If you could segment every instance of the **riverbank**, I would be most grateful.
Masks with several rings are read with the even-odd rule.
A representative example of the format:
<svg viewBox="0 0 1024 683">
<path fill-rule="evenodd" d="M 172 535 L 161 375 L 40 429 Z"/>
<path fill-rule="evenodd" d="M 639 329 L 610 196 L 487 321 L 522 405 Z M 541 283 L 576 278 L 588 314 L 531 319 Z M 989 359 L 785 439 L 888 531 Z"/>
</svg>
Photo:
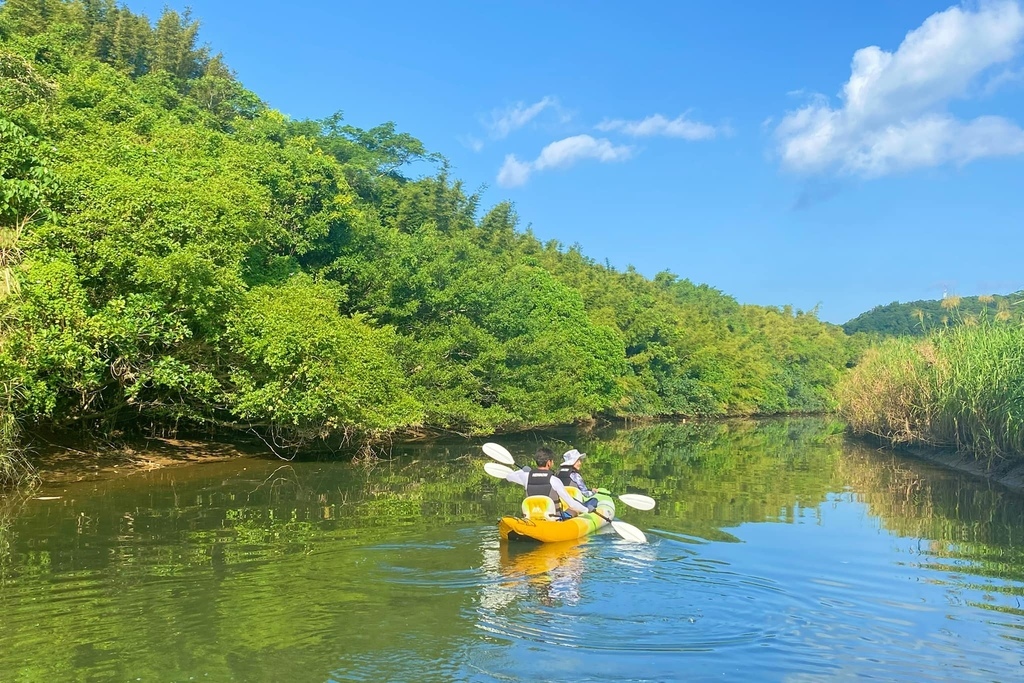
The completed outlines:
<svg viewBox="0 0 1024 683">
<path fill-rule="evenodd" d="M 853 436 L 870 444 L 913 459 L 922 460 L 951 469 L 967 473 L 1002 485 L 1019 492 L 1024 492 L 1024 460 L 999 457 L 979 458 L 972 454 L 950 449 L 933 448 L 907 445 L 893 447 L 876 438 Z"/>
<path fill-rule="evenodd" d="M 108 440 L 62 432 L 39 432 L 27 434 L 25 452 L 42 484 L 102 479 L 179 465 L 221 461 L 241 457 L 277 459 L 344 459 L 369 463 L 392 458 L 395 450 L 406 451 L 432 447 L 477 448 L 486 438 L 439 429 L 421 428 L 397 433 L 390 439 L 372 444 L 308 444 L 302 449 L 276 447 L 258 438 L 241 438 L 237 433 L 225 430 L 208 433 L 197 432 L 183 433 L 175 437 L 133 437 Z M 519 431 L 487 435 L 489 439 L 521 439 L 526 435 L 543 434 L 544 438 L 568 444 L 580 433 L 590 433 L 603 428 L 623 428 L 657 424 L 716 423 L 757 420 L 785 420 L 787 416 L 758 416 L 665 419 L 661 418 L 629 419 L 604 417 Z"/>
<path fill-rule="evenodd" d="M 281 457 L 257 441 L 225 441 L 222 433 L 217 440 L 208 440 L 196 436 L 177 438 L 150 438 L 121 443 L 97 442 L 84 446 L 80 443 L 73 445 L 51 435 L 32 438 L 31 460 L 43 484 L 99 480 L 181 465 L 218 462 L 238 458 L 277 458 Z M 903 456 L 925 461 L 992 481 L 1018 491 L 1024 491 L 1024 461 L 997 457 L 991 459 L 977 458 L 971 454 L 950 449 L 912 445 L 893 446 L 876 437 L 851 434 L 847 437 Z M 440 443 L 452 438 L 451 434 L 429 439 L 415 437 L 394 442 L 390 446 L 413 445 L 422 447 L 424 443 Z M 564 425 L 544 432 L 556 435 L 568 432 L 571 426 Z M 703 420 L 709 423 L 737 420 L 733 418 Z M 763 421 L 786 418 L 762 418 Z M 621 426 L 627 426 L 630 421 L 624 421 Z"/>
<path fill-rule="evenodd" d="M 57 484 L 71 482 L 100 480 L 179 465 L 214 462 L 246 457 L 259 457 L 266 449 L 261 452 L 252 445 L 209 441 L 195 439 L 149 438 L 138 442 L 115 444 L 90 444 L 87 450 L 56 441 L 35 438 L 31 447 L 31 459 L 42 484 Z"/>
</svg>

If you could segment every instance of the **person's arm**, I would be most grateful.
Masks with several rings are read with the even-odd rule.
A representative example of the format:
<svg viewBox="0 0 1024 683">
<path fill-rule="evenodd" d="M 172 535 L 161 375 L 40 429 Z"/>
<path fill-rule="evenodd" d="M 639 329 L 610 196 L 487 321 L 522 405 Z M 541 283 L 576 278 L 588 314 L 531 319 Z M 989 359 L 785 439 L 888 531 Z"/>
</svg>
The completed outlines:
<svg viewBox="0 0 1024 683">
<path fill-rule="evenodd" d="M 588 498 L 592 497 L 596 494 L 587 487 L 580 473 L 575 471 L 570 474 L 570 479 L 583 496 Z"/>
<path fill-rule="evenodd" d="M 505 480 L 526 487 L 530 472 L 529 470 L 515 470 L 505 476 Z"/>
<path fill-rule="evenodd" d="M 557 493 L 561 501 L 569 508 L 580 514 L 587 514 L 590 510 L 570 496 L 567 492 L 562 482 L 556 477 L 552 477 L 551 480 L 552 489 Z"/>
</svg>

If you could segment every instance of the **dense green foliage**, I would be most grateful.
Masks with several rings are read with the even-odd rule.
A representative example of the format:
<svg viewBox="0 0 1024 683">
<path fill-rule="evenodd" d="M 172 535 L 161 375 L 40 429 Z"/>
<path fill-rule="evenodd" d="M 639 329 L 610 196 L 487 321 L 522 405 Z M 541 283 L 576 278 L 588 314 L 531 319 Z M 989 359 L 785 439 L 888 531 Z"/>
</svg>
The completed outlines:
<svg viewBox="0 0 1024 683">
<path fill-rule="evenodd" d="M 1012 322 L 990 322 L 939 329 L 924 340 L 906 337 L 889 339 L 867 353 L 863 361 L 839 385 L 840 411 L 856 432 L 875 435 L 893 444 L 932 445 L 962 449 L 981 457 L 1024 457 L 1024 327 Z"/>
<path fill-rule="evenodd" d="M 924 336 L 935 329 L 992 318 L 1024 320 L 1024 290 L 1012 294 L 969 297 L 947 297 L 942 300 L 923 300 L 904 303 L 895 302 L 874 308 L 854 318 L 843 325 L 844 332 L 851 335 L 861 332 L 890 336 Z M 950 313 L 953 307 L 957 312 L 956 316 Z"/>
<path fill-rule="evenodd" d="M 420 142 L 387 123 L 365 131 L 345 124 L 340 114 L 321 121 L 291 121 L 241 87 L 219 57 L 196 45 L 198 23 L 167 9 L 155 25 L 109 0 L 7 0 L 0 8 L 0 224 L 3 236 L 3 332 L 0 349 L 5 414 L 58 428 L 193 425 L 260 429 L 291 437 L 374 436 L 421 427 L 478 433 L 573 421 L 601 414 L 636 416 L 780 413 L 831 408 L 830 389 L 857 351 L 840 328 L 819 322 L 814 313 L 742 305 L 719 291 L 663 272 L 653 280 L 600 265 L 574 248 L 538 241 L 505 202 L 486 211 Z M 413 162 L 436 171 L 418 180 L 401 174 Z"/>
</svg>

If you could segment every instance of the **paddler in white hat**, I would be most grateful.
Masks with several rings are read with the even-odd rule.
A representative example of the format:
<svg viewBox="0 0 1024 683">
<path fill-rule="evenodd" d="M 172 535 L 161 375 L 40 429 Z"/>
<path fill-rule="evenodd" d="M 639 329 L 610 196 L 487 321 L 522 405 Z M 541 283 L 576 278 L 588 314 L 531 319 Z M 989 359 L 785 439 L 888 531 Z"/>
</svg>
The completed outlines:
<svg viewBox="0 0 1024 683">
<path fill-rule="evenodd" d="M 580 464 L 587 454 L 579 452 L 576 448 L 563 453 L 563 460 L 556 475 L 565 486 L 572 486 L 578 489 L 583 498 L 584 505 L 591 511 L 597 508 L 598 502 L 593 491 L 587 487 L 580 472 Z"/>
</svg>

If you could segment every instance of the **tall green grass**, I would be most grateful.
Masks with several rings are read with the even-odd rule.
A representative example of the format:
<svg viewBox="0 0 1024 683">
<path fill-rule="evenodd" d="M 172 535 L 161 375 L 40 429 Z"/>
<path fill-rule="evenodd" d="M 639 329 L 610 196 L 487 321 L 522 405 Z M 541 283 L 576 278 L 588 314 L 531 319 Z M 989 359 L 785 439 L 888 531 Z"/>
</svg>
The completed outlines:
<svg viewBox="0 0 1024 683">
<path fill-rule="evenodd" d="M 10 487 L 25 484 L 35 479 L 36 473 L 20 444 L 20 430 L 16 419 L 13 414 L 0 408 L 0 490 Z"/>
<path fill-rule="evenodd" d="M 891 339 L 870 350 L 859 365 L 842 379 L 836 391 L 840 412 L 856 433 L 874 435 L 893 444 L 916 444 L 955 448 L 984 458 L 1009 457 L 1024 459 L 1024 328 L 983 319 L 963 326 L 936 330 L 924 340 L 904 338 Z"/>
<path fill-rule="evenodd" d="M 22 445 L 21 428 L 16 415 L 12 409 L 15 401 L 15 393 L 18 389 L 19 383 L 5 376 L 0 382 L 0 491 L 15 486 L 32 483 L 36 480 L 37 474 Z M 3 349 L 2 321 L 0 321 L 0 353 Z M 5 367 L 0 362 L 0 373 L 4 374 Z"/>
</svg>

